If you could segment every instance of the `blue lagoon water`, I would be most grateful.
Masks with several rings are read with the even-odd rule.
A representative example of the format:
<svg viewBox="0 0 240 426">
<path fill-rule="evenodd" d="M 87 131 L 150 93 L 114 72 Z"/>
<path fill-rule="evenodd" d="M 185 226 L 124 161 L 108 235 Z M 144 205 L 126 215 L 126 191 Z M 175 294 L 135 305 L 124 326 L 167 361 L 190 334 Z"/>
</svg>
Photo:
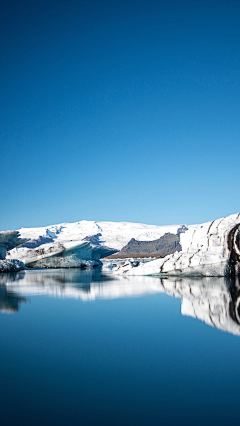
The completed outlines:
<svg viewBox="0 0 240 426">
<path fill-rule="evenodd" d="M 240 357 L 239 284 L 235 280 L 227 281 L 221 278 L 197 280 L 173 280 L 154 277 L 118 277 L 98 271 L 72 269 L 68 270 L 44 270 L 26 271 L 16 274 L 0 274 L 0 385 L 1 426 L 42 425 L 104 425 L 108 426 L 123 425 L 222 425 L 238 423 L 240 394 Z"/>
</svg>

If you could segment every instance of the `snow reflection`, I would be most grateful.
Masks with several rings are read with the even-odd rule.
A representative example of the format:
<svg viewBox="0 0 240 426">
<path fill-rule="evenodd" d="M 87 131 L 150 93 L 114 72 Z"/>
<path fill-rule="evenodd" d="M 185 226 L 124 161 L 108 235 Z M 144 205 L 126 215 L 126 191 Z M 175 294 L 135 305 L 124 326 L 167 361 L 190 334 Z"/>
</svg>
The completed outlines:
<svg viewBox="0 0 240 426">
<path fill-rule="evenodd" d="M 88 269 L 83 271 L 79 269 L 61 269 L 57 270 L 39 270 L 23 271 L 16 273 L 0 274 L 0 312 L 18 312 L 21 304 L 29 301 L 27 297 L 35 295 L 44 295 L 55 297 L 80 299 L 85 302 L 100 299 L 109 299 L 133 297 L 138 297 L 150 294 L 165 293 L 174 297 L 181 298 L 181 313 L 201 320 L 210 325 L 233 334 L 240 335 L 240 287 L 238 278 L 208 277 L 199 279 L 181 278 L 163 279 L 152 276 L 114 276 L 110 273 L 104 273 L 99 269 Z"/>
</svg>

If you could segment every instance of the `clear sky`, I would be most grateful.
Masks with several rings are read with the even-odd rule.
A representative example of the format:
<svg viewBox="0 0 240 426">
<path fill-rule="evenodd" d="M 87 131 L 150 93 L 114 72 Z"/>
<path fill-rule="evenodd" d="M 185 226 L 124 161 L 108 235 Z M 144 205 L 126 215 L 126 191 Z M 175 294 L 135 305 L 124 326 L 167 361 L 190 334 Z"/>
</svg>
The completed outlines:
<svg viewBox="0 0 240 426">
<path fill-rule="evenodd" d="M 78 221 L 84 219 L 140 222 L 153 224 L 200 223 L 240 211 L 239 183 L 240 137 L 240 1 L 202 0 L 198 1 L 106 0 L 6 0 L 1 2 L 0 24 L 1 40 L 0 46 L 1 74 L 0 109 L 1 155 L 1 189 L 0 230 Z"/>
</svg>

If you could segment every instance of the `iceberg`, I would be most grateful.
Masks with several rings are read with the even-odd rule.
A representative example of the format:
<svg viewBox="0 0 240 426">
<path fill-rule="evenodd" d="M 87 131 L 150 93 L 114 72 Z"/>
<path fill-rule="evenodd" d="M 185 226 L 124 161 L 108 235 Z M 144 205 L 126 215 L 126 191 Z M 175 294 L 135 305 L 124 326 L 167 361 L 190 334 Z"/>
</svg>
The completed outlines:
<svg viewBox="0 0 240 426">
<path fill-rule="evenodd" d="M 180 234 L 180 241 L 182 250 L 174 253 L 163 258 L 152 260 L 148 262 L 143 262 L 140 260 L 137 262 L 130 259 L 112 269 L 115 274 L 136 275 L 145 275 L 180 276 L 194 276 L 198 277 L 211 276 L 218 276 L 239 275 L 240 271 L 240 214 L 238 213 L 206 223 L 192 226 L 185 232 Z"/>
<path fill-rule="evenodd" d="M 15 258 L 10 259 L 6 259 L 6 255 L 9 249 L 10 250 L 11 250 L 17 246 L 20 245 L 26 241 L 25 239 L 21 239 L 19 231 L 3 231 L 5 232 L 0 232 L 0 272 L 8 272 L 12 271 L 13 272 L 21 270 L 25 268 L 25 266 L 22 262 Z"/>
<path fill-rule="evenodd" d="M 25 269 L 25 267 L 24 263 L 16 259 L 10 259 L 12 260 L 4 259 L 5 260 L 0 259 L 0 272 L 16 272 Z"/>
<path fill-rule="evenodd" d="M 51 243 L 47 243 L 32 249 L 25 247 L 18 248 L 10 251 L 7 256 L 8 260 L 16 258 L 25 264 L 28 268 L 65 268 L 95 266 L 99 266 L 103 264 L 99 259 L 108 256 L 116 252 L 116 250 L 101 246 L 94 245 L 87 241 L 72 241 Z"/>
</svg>

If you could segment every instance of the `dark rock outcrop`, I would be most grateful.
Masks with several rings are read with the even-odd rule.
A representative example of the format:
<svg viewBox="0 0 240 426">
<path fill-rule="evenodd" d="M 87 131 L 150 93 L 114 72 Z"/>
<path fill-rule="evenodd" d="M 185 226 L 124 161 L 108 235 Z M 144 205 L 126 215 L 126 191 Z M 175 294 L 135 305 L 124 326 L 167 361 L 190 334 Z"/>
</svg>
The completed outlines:
<svg viewBox="0 0 240 426">
<path fill-rule="evenodd" d="M 137 241 L 136 239 L 132 238 L 127 245 L 123 247 L 119 253 L 119 255 L 132 254 L 165 254 L 163 255 L 171 254 L 177 251 L 181 251 L 180 238 L 178 235 L 173 234 L 169 233 L 165 233 L 163 236 L 156 240 L 150 241 Z"/>
</svg>

